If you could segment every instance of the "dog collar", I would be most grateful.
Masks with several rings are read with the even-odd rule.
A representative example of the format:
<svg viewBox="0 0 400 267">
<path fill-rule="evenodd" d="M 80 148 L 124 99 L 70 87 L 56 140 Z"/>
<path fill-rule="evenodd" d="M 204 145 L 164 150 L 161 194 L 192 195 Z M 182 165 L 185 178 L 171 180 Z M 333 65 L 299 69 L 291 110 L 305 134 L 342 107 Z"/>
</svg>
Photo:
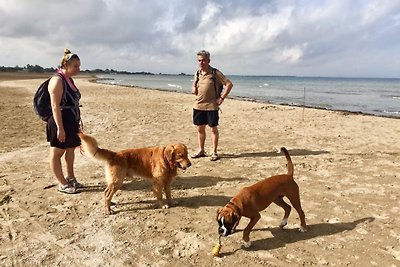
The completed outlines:
<svg viewBox="0 0 400 267">
<path fill-rule="evenodd" d="M 229 205 L 233 206 L 235 209 L 236 209 L 239 216 L 241 216 L 241 212 L 239 207 L 234 203 L 230 201 L 226 204 Z"/>
</svg>

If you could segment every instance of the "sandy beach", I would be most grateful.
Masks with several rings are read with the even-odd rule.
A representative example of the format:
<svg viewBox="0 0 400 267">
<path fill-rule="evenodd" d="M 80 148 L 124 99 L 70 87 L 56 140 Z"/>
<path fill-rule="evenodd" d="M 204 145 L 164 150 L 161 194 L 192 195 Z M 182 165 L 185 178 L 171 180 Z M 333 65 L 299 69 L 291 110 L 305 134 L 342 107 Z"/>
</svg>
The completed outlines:
<svg viewBox="0 0 400 267">
<path fill-rule="evenodd" d="M 87 186 L 80 194 L 68 195 L 57 192 L 56 182 L 50 172 L 48 161 L 48 145 L 45 139 L 45 124 L 33 113 L 32 102 L 33 94 L 46 75 L 31 76 L 0 73 L 0 215 L 0 266 L 279 266 L 400 266 L 400 184 L 399 180 L 400 132 L 400 119 L 387 118 L 306 108 L 274 105 L 229 99 L 223 103 L 220 124 L 220 161 L 212 162 L 207 158 L 192 160 L 193 165 L 184 173 L 180 171 L 172 186 L 172 197 L 178 204 L 170 209 L 156 209 L 150 181 L 144 179 L 126 180 L 123 187 L 114 198 L 116 215 L 103 215 L 103 191 L 105 187 L 103 164 L 76 151 L 76 177 Z M 191 154 L 197 150 L 196 130 L 192 123 L 193 96 L 179 93 L 92 83 L 90 77 L 81 75 L 74 80 L 82 92 L 81 109 L 85 132 L 94 136 L 102 147 L 116 151 L 131 147 L 153 146 L 181 142 L 187 145 Z M 217 208 L 224 206 L 240 189 L 272 175 L 286 172 L 286 159 L 276 151 L 282 146 L 288 149 L 294 163 L 295 179 L 300 188 L 301 200 L 310 231 L 300 234 L 298 214 L 293 210 L 285 230 L 278 227 L 284 212 L 274 204 L 261 213 L 262 217 L 251 234 L 252 248 L 246 249 L 241 245 L 242 230 L 248 223 L 247 218 L 242 219 L 235 234 L 222 240 L 221 257 L 213 257 L 211 251 L 218 238 L 215 218 Z M 210 151 L 210 133 L 208 129 L 206 148 Z"/>
</svg>

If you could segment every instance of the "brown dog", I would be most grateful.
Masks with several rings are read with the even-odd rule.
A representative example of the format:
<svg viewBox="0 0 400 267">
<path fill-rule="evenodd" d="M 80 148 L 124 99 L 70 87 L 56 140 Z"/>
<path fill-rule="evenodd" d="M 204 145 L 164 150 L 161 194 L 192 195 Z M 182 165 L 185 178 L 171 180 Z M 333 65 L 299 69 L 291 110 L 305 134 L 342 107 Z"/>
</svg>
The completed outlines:
<svg viewBox="0 0 400 267">
<path fill-rule="evenodd" d="M 187 147 L 183 144 L 168 145 L 163 147 L 133 148 L 115 152 L 105 149 L 99 148 L 96 139 L 86 134 L 79 133 L 82 142 L 83 150 L 95 158 L 106 162 L 105 174 L 107 183 L 107 187 L 104 192 L 105 198 L 105 213 L 109 214 L 113 213 L 110 207 L 112 197 L 121 187 L 125 177 L 131 177 L 138 176 L 152 179 L 153 185 L 153 192 L 157 200 L 160 207 L 167 208 L 172 205 L 171 192 L 171 184 L 173 179 L 177 174 L 177 168 L 185 170 L 192 165 L 188 157 Z M 167 203 L 163 203 L 162 196 L 163 191 L 165 191 Z"/>
<path fill-rule="evenodd" d="M 217 221 L 219 225 L 218 233 L 222 236 L 227 236 L 233 233 L 243 215 L 251 220 L 243 232 L 243 239 L 245 247 L 249 248 L 251 244 L 249 236 L 252 229 L 261 217 L 260 212 L 265 209 L 273 202 L 284 209 L 285 213 L 283 219 L 280 224 L 281 228 L 285 226 L 291 210 L 291 207 L 282 198 L 286 196 L 298 213 L 300 218 L 301 223 L 300 232 L 306 232 L 306 227 L 305 216 L 300 203 L 299 188 L 293 177 L 293 165 L 289 154 L 285 147 L 280 148 L 284 153 L 287 159 L 288 173 L 267 178 L 248 187 L 245 187 L 222 208 L 218 209 L 217 214 Z"/>
</svg>

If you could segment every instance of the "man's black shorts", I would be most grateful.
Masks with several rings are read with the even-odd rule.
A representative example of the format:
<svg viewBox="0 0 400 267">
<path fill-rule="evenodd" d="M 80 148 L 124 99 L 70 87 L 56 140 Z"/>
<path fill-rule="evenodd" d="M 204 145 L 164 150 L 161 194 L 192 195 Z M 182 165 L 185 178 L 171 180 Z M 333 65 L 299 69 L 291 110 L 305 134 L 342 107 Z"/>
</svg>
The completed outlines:
<svg viewBox="0 0 400 267">
<path fill-rule="evenodd" d="M 214 127 L 218 126 L 219 122 L 219 115 L 218 110 L 206 111 L 193 109 L 193 123 L 198 126 L 203 125 L 207 125 L 210 127 Z"/>
</svg>

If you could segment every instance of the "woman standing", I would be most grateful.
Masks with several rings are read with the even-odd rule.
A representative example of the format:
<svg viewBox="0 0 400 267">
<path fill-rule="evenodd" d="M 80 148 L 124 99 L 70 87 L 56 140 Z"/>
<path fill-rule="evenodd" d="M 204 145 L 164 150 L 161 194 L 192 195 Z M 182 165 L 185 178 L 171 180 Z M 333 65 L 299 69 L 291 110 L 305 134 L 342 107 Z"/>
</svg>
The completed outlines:
<svg viewBox="0 0 400 267">
<path fill-rule="evenodd" d="M 53 173 L 59 184 L 58 190 L 61 192 L 71 194 L 77 193 L 77 189 L 84 186 L 77 181 L 74 172 L 75 148 L 81 144 L 80 140 L 77 134 L 80 130 L 80 117 L 79 102 L 81 95 L 78 89 L 75 85 L 71 77 L 77 75 L 80 70 L 80 60 L 77 54 L 72 53 L 69 49 L 65 49 L 61 64 L 51 79 L 48 88 L 50 96 L 52 115 L 47 123 L 47 141 L 50 142 L 50 166 Z M 63 173 L 61 159 L 65 153 L 65 159 L 67 171 L 67 175 L 65 178 Z"/>
</svg>

